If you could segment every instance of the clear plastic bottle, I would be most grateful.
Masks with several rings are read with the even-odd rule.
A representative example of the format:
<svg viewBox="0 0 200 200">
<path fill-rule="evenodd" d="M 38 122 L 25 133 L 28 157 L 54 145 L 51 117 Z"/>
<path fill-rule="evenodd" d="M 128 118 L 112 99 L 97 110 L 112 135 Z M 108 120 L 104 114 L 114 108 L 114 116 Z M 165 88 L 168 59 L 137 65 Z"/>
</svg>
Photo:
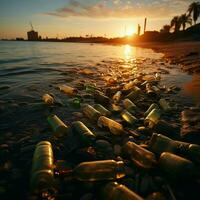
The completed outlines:
<svg viewBox="0 0 200 200">
<path fill-rule="evenodd" d="M 119 91 L 115 93 L 113 97 L 113 101 L 116 103 L 118 103 L 120 101 L 122 94 L 122 93 L 123 92 Z"/>
<path fill-rule="evenodd" d="M 132 126 L 136 124 L 138 121 L 138 119 L 130 113 L 128 111 L 124 110 L 121 114 L 121 116 L 126 123 Z"/>
<path fill-rule="evenodd" d="M 46 196 L 53 196 L 52 192 L 56 194 L 56 186 L 54 176 L 54 167 L 53 163 L 54 161 L 52 147 L 50 142 L 46 141 L 42 141 L 36 145 L 36 148 L 34 152 L 32 164 L 31 177 L 30 182 L 31 192 L 41 196 L 45 195 Z"/>
<path fill-rule="evenodd" d="M 105 96 L 103 93 L 99 92 L 95 92 L 94 97 L 95 101 L 99 103 L 100 104 L 107 106 L 109 105 L 110 101 L 109 97 Z"/>
<path fill-rule="evenodd" d="M 54 132 L 54 135 L 57 137 L 61 137 L 67 134 L 68 128 L 56 115 L 50 115 L 47 119 L 47 120 L 51 127 Z"/>
<path fill-rule="evenodd" d="M 50 95 L 48 94 L 44 94 L 42 97 L 42 101 L 43 100 L 45 104 L 49 105 L 53 105 L 55 101 L 54 102 L 54 98 Z"/>
<path fill-rule="evenodd" d="M 124 98 L 123 104 L 127 111 L 128 111 L 133 114 L 135 114 L 137 111 L 137 107 L 132 101 L 127 98 L 125 100 Z"/>
<path fill-rule="evenodd" d="M 73 173 L 75 178 L 80 181 L 91 181 L 110 180 L 114 180 L 119 179 L 124 177 L 125 175 L 124 163 L 122 161 L 106 160 L 99 160 L 101 161 L 97 161 L 83 162 L 76 166 Z"/>
<path fill-rule="evenodd" d="M 98 119 L 101 115 L 102 114 L 90 105 L 89 104 L 85 104 L 83 107 L 83 112 L 89 119 L 93 121 L 97 121 Z"/>
<path fill-rule="evenodd" d="M 149 128 L 153 128 L 154 126 L 159 120 L 161 116 L 161 111 L 158 109 L 153 109 L 147 116 L 145 119 L 144 124 L 148 126 Z"/>
<path fill-rule="evenodd" d="M 76 121 L 72 123 L 72 127 L 73 131 L 75 131 L 78 135 L 81 141 L 86 144 L 89 144 L 94 141 L 96 137 L 94 133 L 89 130 L 85 125 L 85 124 L 80 121 Z"/>
<path fill-rule="evenodd" d="M 66 85 L 62 85 L 60 86 L 59 87 L 60 91 L 61 91 L 70 96 L 72 96 L 76 94 L 77 94 L 77 89 L 74 88 Z"/>
<path fill-rule="evenodd" d="M 107 183 L 102 190 L 101 194 L 102 200 L 144 200 L 144 199 L 134 192 L 125 186 L 126 185 L 119 184 L 116 182 L 109 182 L 111 183 Z"/>
<path fill-rule="evenodd" d="M 164 99 L 160 99 L 159 102 L 159 103 L 161 107 L 164 111 L 170 111 L 171 109 L 171 108 L 168 102 Z"/>
<path fill-rule="evenodd" d="M 130 142 L 130 141 L 126 143 L 123 148 L 124 152 L 130 156 L 132 160 L 136 165 L 137 166 L 144 169 L 150 169 L 154 167 L 156 163 L 156 159 L 155 154 L 145 149 L 133 142 Z"/>
<path fill-rule="evenodd" d="M 122 125 L 119 123 L 115 121 L 104 116 L 101 116 L 98 120 L 98 122 L 97 123 L 100 128 L 108 128 L 110 132 L 114 135 L 120 135 L 124 134 L 124 130 Z"/>
<path fill-rule="evenodd" d="M 97 111 L 101 113 L 101 115 L 109 117 L 110 115 L 111 117 L 111 112 L 103 106 L 100 104 L 95 104 L 94 107 Z"/>
<path fill-rule="evenodd" d="M 141 92 L 141 89 L 136 86 L 135 85 L 132 89 L 132 93 L 131 91 L 125 98 L 127 98 L 131 100 L 132 101 L 133 101 L 138 98 Z"/>
<path fill-rule="evenodd" d="M 150 105 L 150 106 L 144 114 L 144 116 L 146 116 L 154 109 L 159 109 L 159 108 L 158 104 L 154 103 Z"/>
</svg>

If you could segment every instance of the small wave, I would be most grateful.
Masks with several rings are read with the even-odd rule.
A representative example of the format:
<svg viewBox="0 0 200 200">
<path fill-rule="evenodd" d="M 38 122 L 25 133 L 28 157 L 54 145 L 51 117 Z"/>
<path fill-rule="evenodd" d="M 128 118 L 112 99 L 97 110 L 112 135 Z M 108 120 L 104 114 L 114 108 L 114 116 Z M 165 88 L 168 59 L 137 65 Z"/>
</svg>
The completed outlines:
<svg viewBox="0 0 200 200">
<path fill-rule="evenodd" d="M 15 63 L 29 61 L 33 59 L 37 59 L 37 57 L 28 57 L 26 58 L 18 58 L 10 59 L 0 60 L 0 64 L 4 64 Z"/>
</svg>

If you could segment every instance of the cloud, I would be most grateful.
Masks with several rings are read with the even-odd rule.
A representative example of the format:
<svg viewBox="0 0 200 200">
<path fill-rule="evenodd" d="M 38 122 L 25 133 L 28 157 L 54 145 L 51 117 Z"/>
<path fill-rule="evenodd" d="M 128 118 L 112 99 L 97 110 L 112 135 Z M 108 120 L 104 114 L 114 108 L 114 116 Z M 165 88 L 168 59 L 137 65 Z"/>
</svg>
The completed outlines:
<svg viewBox="0 0 200 200">
<path fill-rule="evenodd" d="M 67 6 L 63 6 L 63 7 L 51 12 L 45 13 L 47 15 L 55 16 L 64 18 L 71 17 L 77 17 L 100 18 L 126 18 L 143 17 L 145 16 L 153 18 L 164 18 L 175 15 L 180 14 L 180 11 L 184 13 L 186 8 L 193 0 L 179 0 L 147 0 L 140 1 L 138 0 L 104 0 L 94 1 L 90 3 L 85 3 L 75 0 L 70 0 Z"/>
</svg>

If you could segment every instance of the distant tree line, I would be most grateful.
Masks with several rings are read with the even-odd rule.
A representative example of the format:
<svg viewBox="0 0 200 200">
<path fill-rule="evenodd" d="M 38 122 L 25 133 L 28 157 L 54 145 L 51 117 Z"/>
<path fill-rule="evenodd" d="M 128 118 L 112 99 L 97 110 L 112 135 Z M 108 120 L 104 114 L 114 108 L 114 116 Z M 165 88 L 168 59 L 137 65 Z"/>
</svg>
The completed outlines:
<svg viewBox="0 0 200 200">
<path fill-rule="evenodd" d="M 174 16 L 171 21 L 170 25 L 164 25 L 162 29 L 159 31 L 162 33 L 169 33 L 172 29 L 175 33 L 180 31 L 182 27 L 182 30 L 185 30 L 187 24 L 189 24 L 191 27 L 193 23 L 193 21 L 195 26 L 198 19 L 200 16 L 200 2 L 194 2 L 190 4 L 187 11 L 183 14 L 179 16 Z"/>
</svg>

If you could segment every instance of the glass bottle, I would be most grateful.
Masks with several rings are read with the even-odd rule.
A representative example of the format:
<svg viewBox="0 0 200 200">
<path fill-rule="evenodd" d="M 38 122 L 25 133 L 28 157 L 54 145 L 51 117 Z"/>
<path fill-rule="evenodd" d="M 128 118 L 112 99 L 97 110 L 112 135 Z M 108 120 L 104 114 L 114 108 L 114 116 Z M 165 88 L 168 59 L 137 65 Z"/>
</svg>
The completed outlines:
<svg viewBox="0 0 200 200">
<path fill-rule="evenodd" d="M 93 121 L 97 121 L 98 119 L 101 115 L 102 114 L 90 105 L 89 104 L 85 104 L 83 107 L 83 112 L 89 119 Z"/>
<path fill-rule="evenodd" d="M 133 191 L 126 187 L 125 185 L 119 184 L 116 182 L 109 182 L 111 183 L 107 183 L 102 190 L 101 194 L 102 200 L 145 200 Z"/>
<path fill-rule="evenodd" d="M 124 110 L 121 114 L 121 116 L 127 124 L 131 125 L 131 126 L 135 125 L 138 121 L 138 119 L 130 113 L 128 111 Z"/>
<path fill-rule="evenodd" d="M 36 149 L 35 149 L 33 157 L 31 175 L 30 184 L 31 192 L 42 196 L 52 196 L 57 191 L 54 176 L 54 167 L 53 163 L 54 161 L 52 147 L 50 142 L 46 141 L 42 141 L 36 145 Z"/>
<path fill-rule="evenodd" d="M 105 116 L 109 116 L 107 117 L 111 116 L 111 112 L 103 106 L 100 104 L 95 104 L 94 107 L 97 111 L 101 113 L 101 115 Z"/>
<path fill-rule="evenodd" d="M 95 92 L 94 97 L 95 101 L 99 103 L 100 104 L 107 106 L 109 105 L 110 101 L 109 97 L 105 96 L 103 93 L 99 92 Z"/>
<path fill-rule="evenodd" d="M 124 98 L 123 104 L 127 111 L 128 111 L 133 114 L 135 114 L 137 110 L 137 106 L 130 100 L 127 98 L 125 100 Z"/>
<path fill-rule="evenodd" d="M 147 83 L 146 86 L 146 94 L 150 96 L 155 96 L 156 94 L 157 93 L 153 90 L 151 85 L 149 84 L 151 83 Z"/>
<path fill-rule="evenodd" d="M 48 94 L 44 94 L 42 97 L 42 101 L 43 100 L 45 104 L 50 105 L 54 104 L 54 102 L 55 102 L 53 97 L 52 96 Z"/>
<path fill-rule="evenodd" d="M 124 134 L 125 130 L 124 132 L 123 126 L 119 123 L 115 121 L 104 116 L 103 116 L 99 117 L 99 118 L 97 123 L 100 128 L 108 128 L 110 132 L 114 135 L 119 135 Z"/>
<path fill-rule="evenodd" d="M 170 111 L 171 109 L 171 108 L 168 102 L 164 99 L 160 99 L 159 102 L 159 103 L 161 107 L 164 111 Z"/>
<path fill-rule="evenodd" d="M 156 159 L 155 154 L 143 148 L 139 145 L 135 144 L 137 143 L 131 142 L 130 141 L 126 143 L 123 148 L 125 153 L 127 153 L 131 158 L 131 159 L 136 165 L 137 166 L 144 169 L 150 169 L 154 167 L 156 163 Z"/>
<path fill-rule="evenodd" d="M 114 95 L 113 97 L 113 101 L 116 103 L 118 103 L 120 101 L 122 94 L 122 92 L 121 91 L 117 91 Z"/>
<path fill-rule="evenodd" d="M 144 114 L 144 116 L 146 116 L 154 109 L 159 109 L 159 108 L 158 104 L 154 103 L 150 105 L 150 106 Z"/>
<path fill-rule="evenodd" d="M 62 85 L 60 86 L 59 87 L 60 91 L 61 91 L 70 96 L 72 96 L 76 94 L 78 92 L 77 89 L 74 88 L 66 85 Z"/>
<path fill-rule="evenodd" d="M 50 115 L 47 119 L 47 120 L 51 127 L 54 132 L 54 134 L 56 137 L 60 137 L 64 136 L 67 132 L 68 131 L 68 127 L 55 115 Z"/>
<path fill-rule="evenodd" d="M 86 144 L 89 144 L 94 141 L 96 137 L 93 132 L 90 131 L 85 125 L 85 124 L 80 121 L 76 121 L 72 123 L 72 130 L 76 132 L 78 135 L 81 141 Z"/>
<path fill-rule="evenodd" d="M 80 181 L 92 181 L 109 180 L 113 180 L 123 178 L 125 175 L 124 163 L 122 161 L 106 160 L 99 160 L 101 161 L 97 161 L 83 162 L 76 166 L 73 173 L 75 178 Z"/>
<path fill-rule="evenodd" d="M 145 119 L 144 124 L 148 126 L 149 128 L 153 128 L 154 126 L 159 120 L 161 116 L 161 111 L 158 109 L 153 109 L 147 116 Z"/>
<path fill-rule="evenodd" d="M 139 97 L 137 96 L 141 93 L 141 89 L 136 86 L 135 85 L 132 89 L 132 93 L 131 91 L 125 98 L 127 98 L 131 100 L 132 101 L 133 101 Z"/>
</svg>

